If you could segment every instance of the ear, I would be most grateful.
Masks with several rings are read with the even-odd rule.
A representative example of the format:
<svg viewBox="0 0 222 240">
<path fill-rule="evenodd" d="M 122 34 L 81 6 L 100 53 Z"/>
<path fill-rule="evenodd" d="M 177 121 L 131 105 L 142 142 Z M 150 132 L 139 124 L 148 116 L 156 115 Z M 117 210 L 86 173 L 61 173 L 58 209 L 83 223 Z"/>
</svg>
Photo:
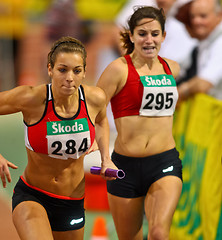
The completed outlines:
<svg viewBox="0 0 222 240">
<path fill-rule="evenodd" d="M 133 35 L 132 35 L 130 31 L 129 32 L 129 37 L 132 43 L 134 43 Z"/>
<path fill-rule="evenodd" d="M 49 62 L 48 67 L 48 73 L 49 77 L 52 77 L 52 68 Z"/>
<path fill-rule="evenodd" d="M 84 76 L 84 80 L 86 76 L 87 66 L 85 67 Z"/>
</svg>

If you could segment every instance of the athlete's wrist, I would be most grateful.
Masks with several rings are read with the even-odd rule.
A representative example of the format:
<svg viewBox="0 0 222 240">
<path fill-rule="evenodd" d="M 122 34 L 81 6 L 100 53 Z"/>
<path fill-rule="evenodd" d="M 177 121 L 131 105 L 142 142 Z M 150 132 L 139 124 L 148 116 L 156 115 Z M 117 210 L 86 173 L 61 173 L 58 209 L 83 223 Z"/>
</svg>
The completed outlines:
<svg viewBox="0 0 222 240">
<path fill-rule="evenodd" d="M 186 82 L 182 84 L 181 83 L 180 94 L 181 99 L 186 99 L 190 97 L 190 93 L 192 93 L 190 91 L 189 84 L 190 83 Z"/>
</svg>

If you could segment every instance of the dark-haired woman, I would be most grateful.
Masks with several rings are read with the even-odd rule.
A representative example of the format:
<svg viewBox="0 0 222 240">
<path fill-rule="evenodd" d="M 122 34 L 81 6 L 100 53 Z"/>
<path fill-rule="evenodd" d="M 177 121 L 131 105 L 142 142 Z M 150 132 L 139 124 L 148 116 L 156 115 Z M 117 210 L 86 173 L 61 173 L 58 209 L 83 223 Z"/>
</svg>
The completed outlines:
<svg viewBox="0 0 222 240">
<path fill-rule="evenodd" d="M 164 26 L 165 18 L 163 10 L 152 7 L 138 7 L 128 21 L 129 29 L 122 33 L 123 46 L 126 50 L 126 55 L 115 60 L 105 69 L 98 82 L 98 86 L 105 91 L 107 98 L 107 105 L 110 100 L 118 136 L 115 141 L 112 159 L 116 166 L 124 170 L 126 175 L 124 179 L 107 182 L 109 203 L 119 240 L 143 240 L 143 225 L 144 209 L 148 224 L 149 231 L 148 240 L 168 240 L 172 218 L 182 190 L 182 166 L 172 133 L 173 115 L 178 97 L 175 79 L 180 71 L 178 63 L 169 59 L 161 58 L 158 53 L 166 35 Z"/>
<path fill-rule="evenodd" d="M 27 151 L 28 163 L 23 174 L 15 186 L 12 200 L 13 216 L 13 221 L 21 240 L 48 240 L 52 239 L 59 240 L 83 240 L 85 217 L 84 210 L 84 175 L 83 158 L 93 144 L 95 137 L 95 126 L 96 128 L 96 139 L 101 153 L 102 165 L 102 174 L 105 179 L 112 180 L 113 178 L 104 177 L 104 172 L 107 167 L 116 168 L 109 157 L 109 130 L 106 115 L 106 97 L 104 92 L 97 87 L 93 87 L 81 84 L 85 76 L 86 54 L 84 46 L 80 41 L 70 37 L 63 37 L 54 43 L 48 55 L 48 73 L 51 79 L 51 84 L 33 87 L 29 86 L 20 86 L 11 90 L 0 93 L 0 115 L 22 112 L 24 120 L 25 134 L 25 143 Z M 6 181 L 11 182 L 11 177 L 8 167 L 17 168 L 0 154 L 0 173 L 3 186 L 6 187 Z"/>
</svg>

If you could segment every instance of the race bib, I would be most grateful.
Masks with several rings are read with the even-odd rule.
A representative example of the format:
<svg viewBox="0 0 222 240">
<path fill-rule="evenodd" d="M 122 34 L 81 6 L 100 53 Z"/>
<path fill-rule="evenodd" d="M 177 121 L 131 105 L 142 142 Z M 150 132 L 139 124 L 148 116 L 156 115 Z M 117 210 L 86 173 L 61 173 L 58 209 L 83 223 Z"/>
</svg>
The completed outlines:
<svg viewBox="0 0 222 240">
<path fill-rule="evenodd" d="M 141 116 L 168 116 L 173 115 L 178 97 L 178 94 L 176 86 L 176 82 L 172 75 L 161 74 L 163 75 L 141 76 L 140 79 L 144 88 L 143 92 L 142 101 L 141 107 L 139 112 Z"/>
<path fill-rule="evenodd" d="M 70 158 L 77 159 L 87 151 L 91 145 L 90 133 L 88 123 L 86 118 L 81 119 L 73 120 L 56 121 L 52 122 L 47 122 L 47 133 L 48 151 L 48 155 L 52 157 L 62 159 L 66 159 Z"/>
</svg>

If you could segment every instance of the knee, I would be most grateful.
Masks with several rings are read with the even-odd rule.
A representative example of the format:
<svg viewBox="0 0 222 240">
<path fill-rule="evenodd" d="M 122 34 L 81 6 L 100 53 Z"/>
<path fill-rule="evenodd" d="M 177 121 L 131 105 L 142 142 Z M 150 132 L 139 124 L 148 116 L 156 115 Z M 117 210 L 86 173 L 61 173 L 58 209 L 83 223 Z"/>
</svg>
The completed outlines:
<svg viewBox="0 0 222 240">
<path fill-rule="evenodd" d="M 149 231 L 148 240 L 169 240 L 169 232 L 164 225 L 160 224 L 157 224 L 149 228 Z"/>
</svg>

